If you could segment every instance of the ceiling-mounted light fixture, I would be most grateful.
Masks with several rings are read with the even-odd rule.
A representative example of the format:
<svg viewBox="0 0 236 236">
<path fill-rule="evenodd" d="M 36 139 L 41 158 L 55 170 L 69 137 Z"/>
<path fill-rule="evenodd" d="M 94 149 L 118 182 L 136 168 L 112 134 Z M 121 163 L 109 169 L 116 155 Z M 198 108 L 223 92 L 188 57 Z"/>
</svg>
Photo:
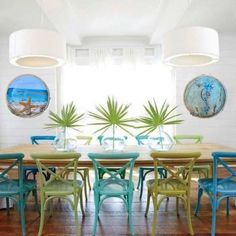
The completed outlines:
<svg viewBox="0 0 236 236">
<path fill-rule="evenodd" d="M 64 38 L 57 32 L 49 30 L 43 29 L 24 29 L 12 33 L 10 36 L 9 49 L 9 59 L 11 64 L 21 67 L 32 68 L 48 68 L 61 66 L 64 63 L 66 55 L 66 42 Z"/>
<path fill-rule="evenodd" d="M 219 61 L 219 44 L 218 33 L 213 29 L 205 27 L 195 26 L 193 27 L 188 27 L 179 29 L 169 32 L 164 35 L 162 44 L 163 52 L 163 63 L 173 66 L 201 66 L 210 64 Z"/>
</svg>

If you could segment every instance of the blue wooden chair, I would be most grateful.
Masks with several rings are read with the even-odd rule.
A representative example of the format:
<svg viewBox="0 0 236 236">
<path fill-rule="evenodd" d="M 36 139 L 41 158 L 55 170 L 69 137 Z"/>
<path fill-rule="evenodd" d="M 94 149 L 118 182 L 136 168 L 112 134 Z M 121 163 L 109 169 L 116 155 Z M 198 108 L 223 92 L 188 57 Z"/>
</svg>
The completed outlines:
<svg viewBox="0 0 236 236">
<path fill-rule="evenodd" d="M 100 167 L 98 170 L 99 174 L 99 178 L 102 179 L 105 174 L 105 173 Z M 102 145 L 102 140 L 104 137 L 103 135 L 99 135 L 97 138 L 98 140 L 100 145 Z M 108 167 L 109 171 L 117 172 L 115 171 L 119 170 L 119 166 L 118 168 L 116 167 L 109 167 L 109 169 Z M 124 171 L 120 173 L 119 174 L 122 179 L 124 179 L 126 174 L 126 169 L 124 169 Z M 126 140 L 129 138 L 126 136 L 124 136 L 124 139 Z M 113 138 L 111 137 L 107 137 L 110 138 L 112 140 Z"/>
<path fill-rule="evenodd" d="M 139 155 L 139 153 L 89 153 L 88 156 L 92 160 L 94 168 L 95 174 L 94 192 L 95 212 L 94 222 L 93 229 L 93 235 L 97 234 L 96 233 L 97 224 L 99 212 L 101 205 L 105 199 L 112 197 L 116 197 L 122 199 L 127 207 L 130 231 L 131 235 L 134 235 L 134 230 L 132 218 L 132 206 L 134 186 L 132 179 L 133 174 L 133 170 L 135 162 Z M 110 161 L 115 160 L 122 160 L 126 163 L 124 165 L 118 168 L 116 172 L 110 170 L 100 163 L 108 160 Z M 129 177 L 126 179 L 122 179 L 119 175 L 127 168 L 129 168 Z M 99 179 L 99 168 L 103 170 L 109 177 L 105 179 Z"/>
<path fill-rule="evenodd" d="M 140 194 L 139 198 L 140 200 L 142 199 L 143 189 L 143 184 L 147 175 L 150 173 L 154 171 L 154 167 L 146 166 L 140 166 L 139 169 L 139 176 L 137 188 L 138 190 L 140 187 Z M 149 144 L 148 143 L 148 135 L 139 135 L 135 137 L 138 145 L 140 146 Z M 167 172 L 164 168 L 160 167 L 158 167 L 158 172 L 160 176 L 161 180 L 162 179 L 167 177 Z"/>
<path fill-rule="evenodd" d="M 33 179 L 36 180 L 36 176 L 38 172 L 38 168 L 33 166 L 23 166 L 23 178 L 26 180 L 28 180 L 30 175 L 33 175 Z M 55 138 L 55 136 L 32 136 L 30 137 L 32 145 L 39 145 L 39 142 L 37 141 L 50 141 L 52 142 Z M 45 172 L 44 175 L 46 179 L 48 179 L 50 178 L 50 174 L 47 172 Z M 56 168 L 54 167 L 50 167 L 51 171 L 56 172 Z"/>
<path fill-rule="evenodd" d="M 236 158 L 236 152 L 212 152 L 213 160 L 213 178 L 206 178 L 198 180 L 198 198 L 195 213 L 197 216 L 200 206 L 201 197 L 204 191 L 209 198 L 211 203 L 212 209 L 212 218 L 211 235 L 213 236 L 215 235 L 216 221 L 217 210 L 222 200 L 226 198 L 226 212 L 229 216 L 229 197 L 236 197 L 236 179 L 235 181 L 236 171 L 227 164 L 227 159 Z M 219 178 L 218 171 L 218 167 L 219 165 L 225 169 L 229 175 L 224 178 Z"/>
<path fill-rule="evenodd" d="M 22 235 L 25 236 L 26 234 L 25 216 L 24 211 L 25 206 L 27 197 L 30 192 L 32 191 L 35 199 L 35 203 L 38 211 L 39 211 L 37 196 L 36 181 L 34 180 L 23 180 L 22 164 L 24 155 L 21 153 L 14 153 L 10 154 L 0 154 L 0 163 L 2 159 L 3 161 L 9 160 L 9 165 L 5 170 L 0 173 L 0 197 L 2 198 L 6 198 L 7 202 L 7 206 L 8 214 L 9 216 L 9 198 L 16 202 L 20 215 L 22 231 Z M 9 173 L 14 169 L 15 172 L 15 167 L 17 167 L 18 178 L 16 179 L 12 179 L 8 176 L 12 176 Z"/>
</svg>

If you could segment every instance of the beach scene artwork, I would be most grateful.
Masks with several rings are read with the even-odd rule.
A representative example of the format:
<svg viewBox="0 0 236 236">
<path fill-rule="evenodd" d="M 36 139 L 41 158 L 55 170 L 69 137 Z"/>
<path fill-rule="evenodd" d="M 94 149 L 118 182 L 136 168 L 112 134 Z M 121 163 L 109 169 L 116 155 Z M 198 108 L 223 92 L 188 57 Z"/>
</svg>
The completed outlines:
<svg viewBox="0 0 236 236">
<path fill-rule="evenodd" d="M 9 84 L 7 92 L 7 101 L 9 110 L 15 115 L 21 117 L 33 117 L 38 115 L 42 113 L 47 109 L 49 102 L 50 97 L 49 96 L 49 91 L 46 84 L 38 77 L 34 75 L 27 74 L 25 75 L 21 75 L 17 77 Z"/>
</svg>

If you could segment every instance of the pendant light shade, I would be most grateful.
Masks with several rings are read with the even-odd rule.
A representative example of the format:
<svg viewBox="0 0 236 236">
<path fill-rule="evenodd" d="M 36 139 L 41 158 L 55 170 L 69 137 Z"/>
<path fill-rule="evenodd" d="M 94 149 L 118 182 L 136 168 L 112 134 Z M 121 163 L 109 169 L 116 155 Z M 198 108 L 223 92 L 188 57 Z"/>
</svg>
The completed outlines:
<svg viewBox="0 0 236 236">
<path fill-rule="evenodd" d="M 64 63 L 66 54 L 66 43 L 64 38 L 58 33 L 54 31 L 42 29 L 24 29 L 12 33 L 10 36 L 9 49 L 9 59 L 11 64 L 21 67 L 34 68 L 45 68 L 56 67 L 60 66 Z"/>
<path fill-rule="evenodd" d="M 166 33 L 163 38 L 163 45 L 162 43 L 163 51 L 163 63 L 173 66 L 201 66 L 210 64 L 219 61 L 219 44 L 218 33 L 213 29 L 204 27 L 200 27 L 196 26 L 197 27 L 188 27 L 179 29 Z"/>
</svg>

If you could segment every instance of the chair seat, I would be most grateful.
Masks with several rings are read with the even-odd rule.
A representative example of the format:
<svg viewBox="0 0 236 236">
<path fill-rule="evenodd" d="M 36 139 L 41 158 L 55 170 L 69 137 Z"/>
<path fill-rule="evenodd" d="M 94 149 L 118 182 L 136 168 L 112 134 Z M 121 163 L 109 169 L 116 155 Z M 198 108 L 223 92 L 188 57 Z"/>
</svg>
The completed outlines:
<svg viewBox="0 0 236 236">
<path fill-rule="evenodd" d="M 19 193 L 20 192 L 19 181 L 18 179 L 13 179 L 15 180 L 11 180 L 1 181 L 0 184 L 0 188 L 1 196 L 4 195 L 14 195 Z M 23 189 L 22 189 L 24 193 L 28 192 L 35 188 L 36 188 L 36 181 L 34 180 L 24 180 L 23 183 Z"/>
<path fill-rule="evenodd" d="M 53 195 L 58 194 L 63 195 L 67 195 L 74 192 L 73 185 L 73 180 L 68 180 L 65 182 L 60 181 L 62 180 L 54 180 L 43 187 L 44 190 L 47 195 Z M 83 181 L 79 180 L 77 180 L 76 183 L 78 188 L 81 189 L 83 185 Z"/>
<path fill-rule="evenodd" d="M 169 180 L 167 184 L 164 184 L 165 180 L 166 179 L 159 179 L 158 182 L 159 182 L 158 189 L 158 193 L 161 194 L 173 195 L 180 194 L 185 194 L 187 190 L 186 186 L 184 184 L 177 180 L 173 179 L 174 180 Z M 148 189 L 153 189 L 154 187 L 154 179 L 151 179 L 146 181 Z"/>
<path fill-rule="evenodd" d="M 217 192 L 223 194 L 228 194 L 235 193 L 236 186 L 236 182 L 232 180 L 228 180 L 224 179 L 223 183 L 222 180 L 223 180 L 222 178 L 218 178 L 217 181 Z M 212 178 L 209 178 L 205 179 L 200 179 L 198 182 L 201 187 L 208 190 L 210 192 L 214 191 L 213 190 L 213 180 Z"/>
<path fill-rule="evenodd" d="M 117 180 L 111 181 L 113 180 L 108 180 L 104 179 L 106 180 L 100 180 L 98 184 L 99 187 L 96 189 L 100 194 L 109 195 L 116 195 L 127 194 L 129 188 L 131 187 L 133 190 L 133 183 L 132 186 L 129 186 L 129 180 L 123 179 L 119 183 Z"/>
</svg>

